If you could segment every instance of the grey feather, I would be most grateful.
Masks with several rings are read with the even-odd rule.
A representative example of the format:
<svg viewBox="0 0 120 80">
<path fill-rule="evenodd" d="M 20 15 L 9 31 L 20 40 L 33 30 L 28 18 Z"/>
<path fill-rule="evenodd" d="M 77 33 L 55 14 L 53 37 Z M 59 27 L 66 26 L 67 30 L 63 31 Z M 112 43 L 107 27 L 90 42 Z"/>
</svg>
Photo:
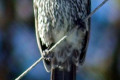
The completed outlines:
<svg viewBox="0 0 120 80">
<path fill-rule="evenodd" d="M 86 16 L 90 14 L 90 0 L 34 0 L 34 10 L 36 5 L 38 11 L 34 11 L 37 29 L 38 33 L 39 33 L 38 38 L 39 36 L 39 42 L 41 50 L 41 55 L 43 55 L 42 52 L 43 51 L 48 48 L 53 44 L 54 44 L 62 38 L 65 34 L 69 32 L 74 28 L 75 28 L 71 33 L 71 35 L 64 41 L 60 44 L 52 51 L 53 55 L 53 57 L 51 60 L 51 61 L 44 60 L 44 65 L 46 69 L 49 73 L 52 67 L 53 69 L 57 67 L 61 69 L 65 69 L 69 71 L 71 63 L 76 64 L 74 65 L 78 66 L 84 62 L 87 46 L 89 38 L 90 24 L 90 20 L 86 21 L 88 22 L 83 22 L 83 18 L 84 20 Z"/>
</svg>

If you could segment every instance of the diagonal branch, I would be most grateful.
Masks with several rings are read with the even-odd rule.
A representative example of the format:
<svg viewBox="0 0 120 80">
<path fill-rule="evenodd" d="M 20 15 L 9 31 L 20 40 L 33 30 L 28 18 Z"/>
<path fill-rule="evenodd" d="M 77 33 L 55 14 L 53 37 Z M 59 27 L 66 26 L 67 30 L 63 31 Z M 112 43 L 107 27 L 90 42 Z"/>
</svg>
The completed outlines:
<svg viewBox="0 0 120 80">
<path fill-rule="evenodd" d="M 44 58 L 42 57 L 40 58 L 31 66 L 18 77 L 14 80 L 19 80 L 24 76 L 33 68 Z"/>
<path fill-rule="evenodd" d="M 44 59 L 44 57 L 40 57 L 37 61 L 26 70 L 19 76 L 14 80 L 19 80 L 24 76 L 33 68 L 43 59 Z M 49 52 L 53 50 L 55 48 L 56 48 L 57 45 L 61 43 L 61 42 L 67 38 L 67 36 L 65 36 L 59 40 L 50 50 L 49 48 Z"/>
<path fill-rule="evenodd" d="M 104 0 L 101 4 L 92 11 L 84 20 L 85 21 L 89 19 L 93 14 L 105 4 L 108 0 Z"/>
</svg>

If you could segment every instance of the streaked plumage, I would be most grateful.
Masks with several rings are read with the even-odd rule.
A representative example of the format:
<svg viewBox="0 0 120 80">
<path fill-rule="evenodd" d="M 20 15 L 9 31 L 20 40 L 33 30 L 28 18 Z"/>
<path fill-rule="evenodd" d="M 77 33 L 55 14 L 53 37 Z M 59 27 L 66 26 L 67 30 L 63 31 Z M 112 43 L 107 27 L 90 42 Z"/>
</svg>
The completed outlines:
<svg viewBox="0 0 120 80">
<path fill-rule="evenodd" d="M 70 32 L 70 34 L 66 40 L 65 40 L 61 43 L 52 51 L 53 55 L 53 58 L 50 60 L 52 61 L 44 60 L 44 65 L 46 69 L 48 72 L 52 70 L 53 69 L 58 68 L 62 70 L 65 70 L 70 71 L 71 67 L 70 69 L 71 65 L 73 65 L 78 66 L 84 62 L 86 51 L 87 46 L 89 38 L 90 26 L 90 20 L 89 20 L 85 22 L 83 21 L 90 12 L 91 5 L 90 4 L 90 0 L 34 0 L 34 5 L 35 23 L 38 30 L 41 48 L 41 52 L 45 50 L 46 49 L 48 49 L 58 41 L 65 35 Z M 43 55 L 42 52 L 41 55 Z"/>
</svg>

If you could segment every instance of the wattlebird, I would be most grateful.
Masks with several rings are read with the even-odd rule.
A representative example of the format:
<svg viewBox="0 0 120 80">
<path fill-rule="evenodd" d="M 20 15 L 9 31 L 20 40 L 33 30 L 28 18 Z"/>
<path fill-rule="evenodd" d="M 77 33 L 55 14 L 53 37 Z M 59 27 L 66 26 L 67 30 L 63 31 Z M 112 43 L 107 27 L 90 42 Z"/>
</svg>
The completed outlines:
<svg viewBox="0 0 120 80">
<path fill-rule="evenodd" d="M 90 18 L 87 20 L 83 20 L 90 14 L 91 6 L 91 0 L 34 0 L 34 12 L 35 18 L 36 34 L 38 37 L 37 39 L 40 51 L 42 56 L 44 56 L 44 61 L 43 59 L 44 66 L 47 72 L 50 72 L 51 70 L 51 79 L 54 80 L 75 80 L 76 76 L 76 71 L 77 67 L 84 63 L 87 47 L 89 39 L 90 27 Z M 48 50 L 64 36 L 67 34 L 69 34 L 67 38 L 62 42 L 54 49 L 50 52 Z M 49 55 L 45 55 L 48 54 L 49 52 Z"/>
</svg>

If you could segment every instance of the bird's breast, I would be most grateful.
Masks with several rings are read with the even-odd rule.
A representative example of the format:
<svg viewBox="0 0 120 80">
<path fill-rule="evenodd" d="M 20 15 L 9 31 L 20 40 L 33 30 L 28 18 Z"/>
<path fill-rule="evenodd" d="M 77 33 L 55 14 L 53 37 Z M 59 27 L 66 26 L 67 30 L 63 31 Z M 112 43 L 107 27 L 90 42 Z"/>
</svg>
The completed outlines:
<svg viewBox="0 0 120 80">
<path fill-rule="evenodd" d="M 39 1 L 38 16 L 38 22 L 39 34 L 43 44 L 47 44 L 45 45 L 48 46 L 53 42 L 55 43 L 63 37 L 66 33 L 67 32 L 73 28 L 74 26 L 75 28 L 74 21 L 78 19 L 76 18 L 80 18 L 84 17 L 82 11 L 82 6 L 81 4 L 81 9 L 79 8 L 80 6 L 79 4 L 83 2 L 80 2 L 80 0 L 41 0 Z"/>
<path fill-rule="evenodd" d="M 81 52 L 83 40 L 86 34 L 86 26 L 81 24 L 82 21 L 79 21 L 85 18 L 87 14 L 86 8 L 85 4 L 87 4 L 86 0 L 39 0 L 38 17 L 38 26 L 39 36 L 41 40 L 42 44 L 44 44 L 48 47 L 49 46 L 53 43 L 55 44 L 57 42 L 64 36 L 68 33 L 70 32 L 69 36 L 62 42 L 53 50 L 54 55 L 54 59 L 53 62 L 56 61 L 56 63 L 53 63 L 53 67 L 54 65 L 55 67 L 59 65 L 65 67 L 62 65 L 64 62 L 68 64 L 64 66 L 66 66 L 70 64 L 72 59 L 74 63 L 75 62 L 76 65 L 78 65 L 78 60 Z M 71 56 L 75 55 L 78 57 L 73 57 Z M 83 31 L 81 28 L 81 27 L 85 29 Z M 74 31 L 73 29 L 74 27 Z"/>
</svg>

